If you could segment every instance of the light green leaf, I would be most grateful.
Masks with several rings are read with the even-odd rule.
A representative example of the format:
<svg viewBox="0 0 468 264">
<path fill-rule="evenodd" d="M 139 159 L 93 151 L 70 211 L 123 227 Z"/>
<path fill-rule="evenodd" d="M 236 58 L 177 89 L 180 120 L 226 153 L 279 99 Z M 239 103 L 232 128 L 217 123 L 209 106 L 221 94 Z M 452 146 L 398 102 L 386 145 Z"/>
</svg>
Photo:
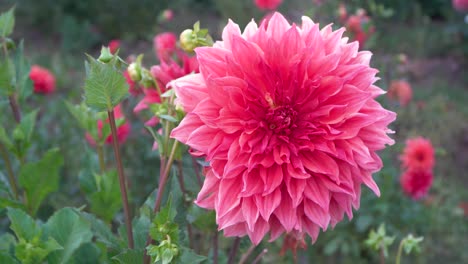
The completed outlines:
<svg viewBox="0 0 468 264">
<path fill-rule="evenodd" d="M 12 234 L 8 233 L 3 233 L 5 234 L 0 235 L 0 252 L 6 252 L 10 251 L 11 247 L 15 245 L 16 241 L 15 237 Z M 1 261 L 0 263 L 2 263 Z"/>
<path fill-rule="evenodd" d="M 55 252 L 48 256 L 49 263 L 69 263 L 74 252 L 82 245 L 91 241 L 92 235 L 90 224 L 81 217 L 71 208 L 63 208 L 50 217 L 44 227 L 47 233 L 52 237 L 64 248 L 62 251 Z"/>
<path fill-rule="evenodd" d="M 88 71 L 84 86 L 85 94 L 85 101 L 88 106 L 97 111 L 106 111 L 111 110 L 119 104 L 128 94 L 128 86 L 122 73 L 113 65 L 114 63 L 110 62 L 106 64 L 98 61 L 91 57 L 90 56 L 87 65 Z"/>
<path fill-rule="evenodd" d="M 0 35 L 1 37 L 5 37 L 9 36 L 12 32 L 14 27 L 15 21 L 14 13 L 15 7 L 11 7 L 7 12 L 1 14 L 0 17 Z"/>
<path fill-rule="evenodd" d="M 63 156 L 60 154 L 58 149 L 50 149 L 39 162 L 29 163 L 21 167 L 19 175 L 19 185 L 24 188 L 28 198 L 27 203 L 28 208 L 34 215 L 41 203 L 48 194 L 57 190 L 59 183 L 59 170 L 63 163 Z"/>
<path fill-rule="evenodd" d="M 122 264 L 141 263 L 143 263 L 143 258 L 144 250 L 140 249 L 135 249 L 131 250 L 127 250 L 124 252 L 120 254 L 113 257 L 112 260 L 113 260 L 117 263 Z"/>
<path fill-rule="evenodd" d="M 109 222 L 113 219 L 115 215 L 122 207 L 122 201 L 120 191 L 120 187 L 118 181 L 118 177 L 117 172 L 114 170 L 109 172 L 102 175 L 96 175 L 94 176 L 97 188 L 97 191 L 91 194 L 89 198 L 91 205 L 91 211 L 102 218 L 107 222 Z"/>
<path fill-rule="evenodd" d="M 6 148 L 11 149 L 13 146 L 13 144 L 7 134 L 4 128 L 0 126 L 0 144 L 6 145 L 5 146 Z"/>
<path fill-rule="evenodd" d="M 14 59 L 16 78 L 16 83 L 15 83 L 19 96 L 19 100 L 23 100 L 32 94 L 33 91 L 32 86 L 32 82 L 29 77 L 30 69 L 30 64 L 27 60 L 24 55 L 24 45 L 22 39 L 15 53 Z"/>
<path fill-rule="evenodd" d="M 21 120 L 21 122 L 18 126 L 17 129 L 20 129 L 24 135 L 25 136 L 25 140 L 26 142 L 30 142 L 34 130 L 36 119 L 36 115 L 37 117 L 38 110 L 35 110 L 25 115 L 24 116 Z"/>
<path fill-rule="evenodd" d="M 9 218 L 11 223 L 9 228 L 14 231 L 15 235 L 19 238 L 21 238 L 28 241 L 31 240 L 41 232 L 40 227 L 38 227 L 34 220 L 27 214 L 23 211 L 19 209 L 12 208 L 8 208 L 7 214 Z"/>
<path fill-rule="evenodd" d="M 11 199 L 3 197 L 0 197 L 0 209 L 6 208 L 9 207 L 22 209 L 26 209 L 23 203 L 19 202 L 16 200 Z"/>
</svg>

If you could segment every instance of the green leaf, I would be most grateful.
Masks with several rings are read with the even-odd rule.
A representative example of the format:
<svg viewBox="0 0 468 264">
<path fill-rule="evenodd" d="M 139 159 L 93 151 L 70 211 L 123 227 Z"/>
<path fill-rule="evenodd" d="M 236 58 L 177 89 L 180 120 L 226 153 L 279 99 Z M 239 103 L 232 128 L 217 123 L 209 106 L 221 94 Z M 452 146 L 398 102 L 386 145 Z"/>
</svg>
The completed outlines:
<svg viewBox="0 0 468 264">
<path fill-rule="evenodd" d="M 89 198 L 91 205 L 91 211 L 102 218 L 107 222 L 109 222 L 113 219 L 115 215 L 122 207 L 122 201 L 120 191 L 120 187 L 117 179 L 118 179 L 117 171 L 113 170 L 102 175 L 97 174 L 94 176 L 97 188 L 97 191 L 91 194 Z"/>
<path fill-rule="evenodd" d="M 179 261 L 179 263 L 186 263 L 197 264 L 202 262 L 206 260 L 207 258 L 204 256 L 199 255 L 197 254 L 192 250 L 188 248 L 184 247 L 182 247 L 181 250 L 181 255 Z"/>
<path fill-rule="evenodd" d="M 5 146 L 6 148 L 11 149 L 13 146 L 13 144 L 7 134 L 4 128 L 0 126 L 0 144 L 6 145 Z"/>
<path fill-rule="evenodd" d="M 173 117 L 169 115 L 159 115 L 160 118 L 163 119 L 167 120 L 171 122 L 175 122 L 174 123 L 178 121 L 178 120 Z"/>
<path fill-rule="evenodd" d="M 143 263 L 143 258 L 144 250 L 140 249 L 129 249 L 120 254 L 113 257 L 112 260 L 114 260 L 118 263 L 122 264 L 141 263 Z"/>
<path fill-rule="evenodd" d="M 38 236 L 29 241 L 22 239 L 21 238 L 15 248 L 15 256 L 24 264 L 30 264 L 41 263 L 51 252 L 63 249 L 54 239 L 49 237 L 47 241 L 42 241 Z"/>
<path fill-rule="evenodd" d="M 5 37 L 9 36 L 12 32 L 14 27 L 15 21 L 14 13 L 15 7 L 11 7 L 7 12 L 1 14 L 0 17 L 0 35 L 1 37 Z"/>
<path fill-rule="evenodd" d="M 13 86 L 15 73 L 14 70 L 14 66 L 9 58 L 6 58 L 6 60 L 1 60 L 0 63 L 0 96 L 7 96 L 11 95 L 14 91 L 14 84 Z"/>
<path fill-rule="evenodd" d="M 50 217 L 44 227 L 48 234 L 52 237 L 63 247 L 62 251 L 52 253 L 48 258 L 49 263 L 69 263 L 74 252 L 82 245 L 91 241 L 92 235 L 90 224 L 76 213 L 73 208 L 63 208 Z"/>
<path fill-rule="evenodd" d="M 55 148 L 48 151 L 40 161 L 33 163 L 28 163 L 21 167 L 19 175 L 19 185 L 24 188 L 27 195 L 27 204 L 28 208 L 32 214 L 35 214 L 41 203 L 48 194 L 57 190 L 59 185 L 59 170 L 63 163 L 63 157 L 59 152 L 59 150 Z"/>
<path fill-rule="evenodd" d="M 80 246 L 74 253 L 70 260 L 67 264 L 90 264 L 103 263 L 99 261 L 99 259 L 101 254 L 101 250 L 99 247 L 92 243 L 85 243 Z"/>
<path fill-rule="evenodd" d="M 32 94 L 33 91 L 32 86 L 32 82 L 29 77 L 30 69 L 30 64 L 24 55 L 24 45 L 22 39 L 15 53 L 14 59 L 16 78 L 16 83 L 15 83 L 19 96 L 19 100 L 23 101 L 25 99 Z"/>
<path fill-rule="evenodd" d="M 106 111 L 111 110 L 119 104 L 128 94 L 128 86 L 123 75 L 122 75 L 121 71 L 114 67 L 112 62 L 105 64 L 96 60 L 90 56 L 87 65 L 88 71 L 84 86 L 85 94 L 85 101 L 88 106 L 97 111 Z"/>
<path fill-rule="evenodd" d="M 9 228 L 14 231 L 15 235 L 19 238 L 21 238 L 28 241 L 31 240 L 41 232 L 40 229 L 32 218 L 22 210 L 13 208 L 8 208 L 7 214 L 9 218 L 11 223 Z"/>
<path fill-rule="evenodd" d="M 132 223 L 135 248 L 138 249 L 144 249 L 146 245 L 146 242 L 151 222 L 149 218 L 143 215 L 138 218 L 133 219 Z"/>
<path fill-rule="evenodd" d="M 119 250 L 122 248 L 122 241 L 117 238 L 111 231 L 108 225 L 107 225 L 101 220 L 97 218 L 93 215 L 85 212 L 76 212 L 79 213 L 91 226 L 91 228 L 98 241 L 100 241 L 106 245 L 107 247 Z"/>
<path fill-rule="evenodd" d="M 73 105 L 68 102 L 64 102 L 67 108 L 72 115 L 78 122 L 79 126 L 87 132 L 91 132 L 92 130 L 96 130 L 97 132 L 97 124 L 98 118 L 96 112 L 92 111 L 84 102 L 79 105 Z"/>
<path fill-rule="evenodd" d="M 25 210 L 26 209 L 23 203 L 19 202 L 16 200 L 11 199 L 3 197 L 0 197 L 0 209 L 6 208 L 8 207 L 17 208 Z"/>
<path fill-rule="evenodd" d="M 19 262 L 17 261 L 12 257 L 3 252 L 0 252 L 0 263 L 5 264 L 18 264 Z"/>
<path fill-rule="evenodd" d="M 27 142 L 30 142 L 34 130 L 36 119 L 36 115 L 37 117 L 38 110 L 36 110 L 24 115 L 24 116 L 21 120 L 21 121 L 17 128 L 21 130 L 25 137 L 25 139 L 23 139 Z"/>
<path fill-rule="evenodd" d="M 15 244 L 16 244 L 16 240 L 14 236 L 12 234 L 8 233 L 3 233 L 5 234 L 0 235 L 0 252 L 6 252 L 10 251 Z M 1 261 L 0 263 L 2 263 Z"/>
</svg>

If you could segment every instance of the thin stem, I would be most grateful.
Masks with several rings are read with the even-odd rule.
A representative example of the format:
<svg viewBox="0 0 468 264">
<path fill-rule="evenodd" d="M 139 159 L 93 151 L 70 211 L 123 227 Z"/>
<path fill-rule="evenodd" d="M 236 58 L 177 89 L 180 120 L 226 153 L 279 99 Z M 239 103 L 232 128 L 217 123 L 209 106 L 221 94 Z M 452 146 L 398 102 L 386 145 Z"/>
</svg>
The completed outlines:
<svg viewBox="0 0 468 264">
<path fill-rule="evenodd" d="M 105 162 L 103 146 L 99 144 L 97 144 L 96 148 L 98 156 L 99 162 L 100 172 L 103 173 L 104 173 L 105 169 Z"/>
<path fill-rule="evenodd" d="M 175 150 L 176 150 L 178 145 L 178 141 L 174 141 L 173 147 L 172 148 L 171 153 L 165 167 L 164 173 L 160 176 L 160 181 L 157 192 L 157 196 L 155 202 L 154 211 L 156 214 L 159 210 L 162 199 L 162 198 L 167 181 L 170 169 L 174 160 Z"/>
<path fill-rule="evenodd" d="M 385 260 L 384 247 L 381 247 L 380 252 L 380 264 L 385 264 Z"/>
<path fill-rule="evenodd" d="M 231 251 L 230 251 L 228 260 L 227 264 L 233 264 L 236 256 L 239 249 L 240 243 L 241 238 L 240 237 L 236 237 L 231 248 Z"/>
<path fill-rule="evenodd" d="M 178 172 L 177 175 L 178 179 L 181 190 L 185 197 L 184 198 L 188 197 L 189 195 L 185 187 L 183 171 L 183 165 L 181 160 L 176 160 Z"/>
<path fill-rule="evenodd" d="M 403 247 L 405 240 L 404 238 L 400 243 L 398 249 L 395 263 L 398 264 L 400 264 L 401 260 L 402 253 Z"/>
<path fill-rule="evenodd" d="M 218 232 L 219 231 L 215 230 L 213 236 L 213 264 L 218 264 L 218 236 Z"/>
<path fill-rule="evenodd" d="M 20 123 L 21 119 L 21 112 L 19 106 L 17 102 L 16 95 L 15 93 L 14 93 L 9 96 L 9 100 L 10 106 L 12 110 L 14 117 L 14 118 L 17 123 Z"/>
<path fill-rule="evenodd" d="M 192 155 L 192 165 L 194 168 L 197 180 L 198 183 L 201 188 L 203 182 L 202 181 L 200 174 L 198 165 L 196 160 Z"/>
<path fill-rule="evenodd" d="M 9 180 L 9 182 L 16 200 L 20 199 L 19 198 L 18 190 L 17 185 L 9 156 L 6 150 L 2 144 L 0 144 L 0 153 L 5 163 L 6 168 Z"/>
<path fill-rule="evenodd" d="M 254 260 L 252 263 L 252 264 L 256 264 L 259 263 L 262 258 L 268 251 L 267 249 L 264 249 Z"/>
<path fill-rule="evenodd" d="M 244 264 L 247 260 L 248 258 L 252 253 L 256 247 L 257 246 L 253 244 L 248 248 L 247 252 L 242 255 L 240 260 L 239 263 L 240 264 Z"/>
<path fill-rule="evenodd" d="M 121 194 L 124 210 L 125 219 L 127 231 L 127 236 L 129 244 L 129 248 L 132 249 L 134 248 L 133 235 L 129 206 L 126 185 L 126 181 L 123 169 L 119 148 L 119 145 L 117 139 L 117 130 L 115 120 L 114 111 L 108 111 L 109 123 L 110 123 L 113 141 L 113 147 L 117 165 Z"/>
</svg>

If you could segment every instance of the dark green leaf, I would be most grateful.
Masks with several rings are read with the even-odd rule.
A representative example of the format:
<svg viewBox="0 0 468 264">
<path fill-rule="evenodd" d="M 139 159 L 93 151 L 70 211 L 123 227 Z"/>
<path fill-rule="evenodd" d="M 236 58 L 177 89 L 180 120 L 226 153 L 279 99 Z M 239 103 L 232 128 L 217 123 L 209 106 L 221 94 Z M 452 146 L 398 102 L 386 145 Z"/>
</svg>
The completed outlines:
<svg viewBox="0 0 468 264">
<path fill-rule="evenodd" d="M 98 112 L 111 110 L 119 104 L 128 94 L 128 86 L 120 70 L 116 69 L 111 63 L 105 64 L 96 60 L 90 56 L 88 63 L 87 61 L 89 71 L 86 78 L 84 87 L 85 93 L 85 101 L 87 105 Z"/>
<path fill-rule="evenodd" d="M 135 248 L 138 249 L 144 249 L 146 245 L 146 242 L 150 226 L 151 223 L 149 218 L 143 215 L 138 218 L 136 218 L 132 221 L 133 231 L 134 240 Z"/>
<path fill-rule="evenodd" d="M 12 32 L 14 27 L 15 21 L 14 13 L 15 7 L 11 7 L 7 12 L 1 14 L 0 17 L 0 35 L 1 37 L 5 37 L 9 36 Z"/>
<path fill-rule="evenodd" d="M 14 87 L 13 82 L 15 73 L 14 70 L 14 66 L 9 58 L 5 59 L 7 60 L 0 60 L 0 96 L 8 96 L 12 94 L 14 90 Z"/>
<path fill-rule="evenodd" d="M 114 170 L 102 175 L 96 175 L 94 176 L 97 188 L 97 191 L 91 194 L 89 198 L 91 205 L 91 211 L 102 218 L 107 222 L 111 221 L 116 213 L 121 209 L 122 205 L 122 201 L 120 193 L 120 187 L 118 181 L 118 177 L 117 172 Z"/>
<path fill-rule="evenodd" d="M 92 243 L 85 243 L 80 246 L 74 253 L 70 260 L 67 264 L 90 264 L 103 263 L 99 261 L 99 260 L 101 253 L 101 249 Z"/>
<path fill-rule="evenodd" d="M 116 263 L 125 264 L 139 263 L 143 263 L 143 258 L 144 250 L 140 249 L 136 249 L 130 250 L 130 249 L 114 257 L 111 259 L 116 261 Z"/>
<path fill-rule="evenodd" d="M 3 197 L 0 197 L 0 209 L 10 207 L 14 208 L 25 209 L 25 208 L 24 204 L 15 200 Z"/>
<path fill-rule="evenodd" d="M 59 170 L 63 163 L 63 156 L 60 154 L 58 149 L 50 149 L 39 162 L 29 163 L 21 167 L 19 175 L 19 185 L 24 188 L 28 198 L 28 202 L 27 204 L 29 209 L 34 215 L 43 200 L 48 194 L 57 190 L 59 182 Z"/>
<path fill-rule="evenodd" d="M 120 250 L 122 245 L 122 241 L 117 238 L 111 231 L 108 225 L 107 225 L 101 220 L 97 218 L 93 215 L 85 212 L 77 212 L 90 224 L 95 236 L 96 236 L 97 240 L 103 242 L 107 247 L 112 248 L 118 250 Z"/>
<path fill-rule="evenodd" d="M 19 262 L 17 261 L 12 257 L 8 255 L 4 252 L 0 252 L 0 263 L 5 264 L 18 264 Z"/>
<path fill-rule="evenodd" d="M 24 55 L 24 45 L 22 40 L 16 50 L 15 54 L 14 59 L 16 78 L 16 86 L 19 96 L 19 100 L 23 101 L 27 97 L 32 94 L 33 89 L 32 88 L 32 82 L 29 77 L 30 69 L 30 63 L 26 59 Z"/>
<path fill-rule="evenodd" d="M 197 254 L 192 250 L 188 248 L 182 247 L 181 250 L 182 251 L 181 254 L 179 261 L 179 263 L 183 264 L 184 263 L 188 263 L 197 264 L 202 262 L 206 260 L 206 257 Z"/>
<path fill-rule="evenodd" d="M 90 224 L 76 213 L 73 208 L 63 208 L 50 217 L 45 226 L 46 232 L 58 242 L 64 249 L 60 251 L 52 253 L 48 258 L 50 263 L 69 263 L 74 252 L 82 245 L 91 241 L 92 235 Z"/>
</svg>

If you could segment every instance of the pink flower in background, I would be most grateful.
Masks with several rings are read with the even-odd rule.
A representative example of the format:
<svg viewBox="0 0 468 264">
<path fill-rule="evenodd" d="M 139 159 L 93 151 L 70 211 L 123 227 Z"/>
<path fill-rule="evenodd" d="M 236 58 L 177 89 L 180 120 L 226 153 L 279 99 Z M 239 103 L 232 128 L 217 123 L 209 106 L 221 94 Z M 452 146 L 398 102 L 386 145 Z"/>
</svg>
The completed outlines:
<svg viewBox="0 0 468 264">
<path fill-rule="evenodd" d="M 396 117 L 395 113 L 386 110 L 374 99 L 385 92 L 375 85 L 377 70 L 368 66 L 372 54 L 366 51 L 358 52 L 358 43 L 348 43 L 342 37 L 344 29 L 333 31 L 330 25 L 321 29 L 307 17 L 302 17 L 302 26 L 291 25 L 281 14 L 275 13 L 269 21 L 258 26 L 253 22 L 249 23 L 242 34 L 237 24 L 230 21 L 222 33 L 222 40 L 215 43 L 213 47 L 204 47 L 195 49 L 201 73 L 186 76 L 169 83 L 175 90 L 178 102 L 182 105 L 187 114 L 178 127 L 173 130 L 171 136 L 191 147 L 195 153 L 203 154 L 210 165 L 206 170 L 205 181 L 196 201 L 200 207 L 216 210 L 216 221 L 226 236 L 249 236 L 254 244 L 258 244 L 266 234 L 270 232 L 270 240 L 274 240 L 284 233 L 294 236 L 297 241 L 307 234 L 315 241 L 320 231 L 336 225 L 346 215 L 352 219 L 352 208 L 359 208 L 362 183 L 379 195 L 379 190 L 371 174 L 380 170 L 383 164 L 375 152 L 394 142 L 386 134 L 392 132 L 387 127 Z"/>
<path fill-rule="evenodd" d="M 165 61 L 169 60 L 176 50 L 177 37 L 174 33 L 168 32 L 164 32 L 166 33 L 162 33 L 155 36 L 153 42 L 154 48 L 157 56 L 161 61 Z"/>
<path fill-rule="evenodd" d="M 343 24 L 346 20 L 347 16 L 347 12 L 346 5 L 344 3 L 340 3 L 338 9 L 338 13 L 339 19 Z"/>
<path fill-rule="evenodd" d="M 400 158 L 403 164 L 404 168 L 412 170 L 432 170 L 435 164 L 434 149 L 431 143 L 431 141 L 422 137 L 415 137 L 417 138 L 408 139 L 406 142 L 406 146 Z"/>
<path fill-rule="evenodd" d="M 174 15 L 172 10 L 171 9 L 167 9 L 163 11 L 162 16 L 165 21 L 170 21 L 172 20 Z"/>
<path fill-rule="evenodd" d="M 111 40 L 109 43 L 109 49 L 112 54 L 116 53 L 117 51 L 120 47 L 120 40 Z"/>
<path fill-rule="evenodd" d="M 361 48 L 363 47 L 368 39 L 375 31 L 375 27 L 371 25 L 371 20 L 366 14 L 366 12 L 362 9 L 357 10 L 355 15 L 349 16 L 346 22 L 346 26 L 347 30 L 351 33 L 354 40 L 358 41 Z"/>
<path fill-rule="evenodd" d="M 124 123 L 117 128 L 117 139 L 120 144 L 123 144 L 126 140 L 130 134 L 131 128 L 130 124 L 125 121 Z M 103 135 L 102 136 L 102 131 L 104 124 L 103 120 L 98 120 L 97 122 L 98 134 L 99 138 L 105 137 L 105 143 L 110 145 L 111 143 L 112 145 L 112 135 L 109 131 L 109 134 Z M 116 121 L 121 118 L 125 118 L 125 117 L 121 109 L 121 105 L 119 105 L 114 108 L 114 113 Z M 95 146 L 96 144 L 95 140 L 92 137 L 89 133 L 86 133 L 85 136 L 88 142 L 91 146 Z M 109 119 L 105 119 L 105 123 L 109 123 Z"/>
<path fill-rule="evenodd" d="M 390 99 L 394 100 L 398 100 L 401 106 L 405 106 L 411 101 L 412 97 L 412 89 L 409 83 L 403 80 L 399 80 L 395 81 L 392 81 L 389 88 L 387 95 Z"/>
<path fill-rule="evenodd" d="M 282 2 L 282 0 L 254 0 L 255 5 L 260 9 L 265 10 L 273 10 L 278 8 L 278 7 Z"/>
<path fill-rule="evenodd" d="M 142 93 L 142 91 L 138 86 L 138 84 L 131 79 L 129 74 L 128 71 L 124 71 L 123 74 L 127 83 L 129 86 L 129 93 L 134 96 L 136 96 Z"/>
<path fill-rule="evenodd" d="M 452 0 L 452 4 L 455 10 L 462 12 L 468 12 L 468 0 Z"/>
<path fill-rule="evenodd" d="M 400 177 L 400 181 L 403 191 L 408 195 L 415 200 L 421 199 L 426 196 L 433 182 L 433 176 L 431 170 L 412 170 L 410 169 L 403 173 L 404 174 Z"/>
<path fill-rule="evenodd" d="M 53 74 L 48 70 L 42 67 L 37 65 L 33 65 L 31 68 L 29 76 L 33 83 L 35 93 L 45 94 L 49 94 L 54 92 L 55 90 L 55 78 Z"/>
</svg>

